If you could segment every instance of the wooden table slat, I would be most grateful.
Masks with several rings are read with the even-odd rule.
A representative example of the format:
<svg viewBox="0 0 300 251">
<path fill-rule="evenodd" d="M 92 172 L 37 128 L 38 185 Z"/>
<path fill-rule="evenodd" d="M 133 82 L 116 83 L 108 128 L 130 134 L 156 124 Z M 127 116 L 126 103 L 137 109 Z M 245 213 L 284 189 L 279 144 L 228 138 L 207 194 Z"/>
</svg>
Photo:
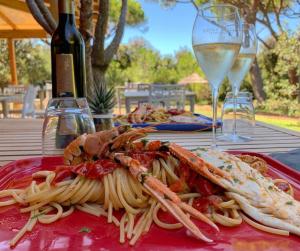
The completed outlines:
<svg viewBox="0 0 300 251">
<path fill-rule="evenodd" d="M 0 166 L 4 165 L 11 161 L 31 157 L 41 156 L 41 139 L 42 125 L 43 121 L 40 119 L 0 119 Z M 264 153 L 268 154 L 280 152 L 287 152 L 300 148 L 300 133 L 262 123 L 258 122 L 253 137 L 253 141 L 245 143 L 241 143 L 235 144 L 227 142 L 219 142 L 220 147 L 224 149 L 234 149 L 241 150 Z M 149 139 L 156 139 L 175 142 L 189 149 L 199 147 L 209 147 L 211 140 L 211 132 L 156 132 L 148 136 Z"/>
</svg>

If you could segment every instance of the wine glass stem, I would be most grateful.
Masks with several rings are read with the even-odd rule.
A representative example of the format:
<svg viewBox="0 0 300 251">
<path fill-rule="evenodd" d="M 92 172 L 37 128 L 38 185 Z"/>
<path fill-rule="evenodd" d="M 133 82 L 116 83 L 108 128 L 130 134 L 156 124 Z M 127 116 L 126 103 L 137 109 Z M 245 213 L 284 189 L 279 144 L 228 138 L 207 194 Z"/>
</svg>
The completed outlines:
<svg viewBox="0 0 300 251">
<path fill-rule="evenodd" d="M 216 136 L 217 120 L 217 110 L 218 94 L 218 88 L 213 88 L 212 91 L 212 98 L 213 114 L 213 124 L 212 133 L 213 133 L 211 149 L 212 147 L 213 149 L 217 147 Z"/>
<path fill-rule="evenodd" d="M 237 123 L 236 119 L 237 105 L 237 94 L 235 91 L 233 94 L 233 101 L 234 103 L 233 106 L 234 104 L 233 109 L 233 117 L 234 115 L 233 120 L 234 118 L 233 124 L 234 122 L 233 127 L 233 135 L 236 135 L 237 131 Z"/>
</svg>

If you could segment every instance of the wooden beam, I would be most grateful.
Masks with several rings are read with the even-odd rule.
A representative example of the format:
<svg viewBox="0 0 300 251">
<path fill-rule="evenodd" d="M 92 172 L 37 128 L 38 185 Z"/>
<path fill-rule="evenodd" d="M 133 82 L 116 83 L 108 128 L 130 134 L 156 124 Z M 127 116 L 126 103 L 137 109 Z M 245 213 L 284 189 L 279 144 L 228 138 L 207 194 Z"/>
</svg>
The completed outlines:
<svg viewBox="0 0 300 251">
<path fill-rule="evenodd" d="M 43 30 L 39 29 L 40 30 L 0 30 L 0 39 L 7 38 L 17 39 L 30 38 L 45 38 L 47 37 L 47 33 Z"/>
<path fill-rule="evenodd" d="M 0 5 L 11 8 L 22 11 L 31 13 L 30 12 L 28 8 L 26 3 L 22 1 L 16 0 L 0 0 Z"/>
<path fill-rule="evenodd" d="M 10 18 L 8 18 L 0 9 L 0 18 L 6 22 L 9 26 L 11 26 L 12 29 L 16 29 L 17 28 L 15 24 L 12 22 Z"/>
<path fill-rule="evenodd" d="M 6 41 L 8 42 L 9 60 L 10 65 L 11 79 L 11 83 L 15 85 L 17 85 L 18 82 L 17 77 L 16 60 L 15 51 L 14 40 L 10 38 Z"/>
</svg>

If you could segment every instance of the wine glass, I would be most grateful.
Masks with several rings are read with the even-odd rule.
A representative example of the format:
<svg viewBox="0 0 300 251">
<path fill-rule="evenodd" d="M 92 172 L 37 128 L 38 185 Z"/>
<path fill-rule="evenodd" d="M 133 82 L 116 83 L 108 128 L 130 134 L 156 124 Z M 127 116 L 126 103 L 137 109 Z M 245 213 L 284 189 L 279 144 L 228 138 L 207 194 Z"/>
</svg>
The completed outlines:
<svg viewBox="0 0 300 251">
<path fill-rule="evenodd" d="M 54 98 L 49 101 L 47 107 L 45 114 L 45 117 L 43 125 L 42 138 L 42 152 L 44 156 L 49 155 L 62 155 L 64 149 L 68 144 L 79 136 L 85 133 L 94 133 L 95 129 L 92 116 L 86 98 L 74 98 L 70 97 L 68 98 Z"/>
<path fill-rule="evenodd" d="M 244 142 L 249 141 L 249 138 L 237 134 L 236 109 L 237 111 L 237 96 L 238 96 L 241 84 L 244 78 L 248 72 L 256 55 L 257 49 L 257 39 L 254 25 L 249 23 L 243 22 L 242 27 L 243 38 L 241 47 L 238 55 L 233 65 L 228 73 L 228 78 L 230 82 L 232 87 L 233 99 L 234 103 L 233 110 L 233 130 L 231 134 L 223 135 L 217 138 L 222 141 L 239 142 Z"/>
<path fill-rule="evenodd" d="M 246 141 L 250 141 L 254 135 L 255 121 L 255 114 L 253 104 L 253 97 L 251 93 L 247 92 L 238 92 L 238 94 L 235 98 L 233 92 L 228 92 L 225 99 L 223 104 L 221 117 L 222 119 L 222 138 L 228 137 L 228 135 L 231 135 L 233 131 L 233 127 L 236 126 L 236 132 L 243 135 L 244 142 Z M 234 113 L 236 111 L 235 118 L 234 118 Z M 234 111 L 234 106 L 236 107 L 236 110 Z"/>
<path fill-rule="evenodd" d="M 193 49 L 199 65 L 205 74 L 210 84 L 212 92 L 213 122 L 213 138 L 211 147 L 216 148 L 217 107 L 218 95 L 220 86 L 234 62 L 240 50 L 242 39 L 240 20 L 238 9 L 234 6 L 227 4 L 213 4 L 209 3 L 201 6 L 198 11 L 193 29 L 192 38 Z"/>
</svg>

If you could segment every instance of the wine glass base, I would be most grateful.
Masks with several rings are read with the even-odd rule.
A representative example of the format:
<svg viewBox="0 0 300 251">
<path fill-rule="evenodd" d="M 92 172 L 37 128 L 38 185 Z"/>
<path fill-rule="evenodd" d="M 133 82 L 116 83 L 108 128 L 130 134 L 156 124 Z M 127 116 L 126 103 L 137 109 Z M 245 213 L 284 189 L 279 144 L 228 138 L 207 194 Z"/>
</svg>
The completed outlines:
<svg viewBox="0 0 300 251">
<path fill-rule="evenodd" d="M 219 136 L 218 135 L 217 140 L 221 141 L 230 142 L 239 143 L 244 142 L 248 142 L 252 140 L 250 137 L 238 135 L 236 134 L 224 134 Z"/>
</svg>

